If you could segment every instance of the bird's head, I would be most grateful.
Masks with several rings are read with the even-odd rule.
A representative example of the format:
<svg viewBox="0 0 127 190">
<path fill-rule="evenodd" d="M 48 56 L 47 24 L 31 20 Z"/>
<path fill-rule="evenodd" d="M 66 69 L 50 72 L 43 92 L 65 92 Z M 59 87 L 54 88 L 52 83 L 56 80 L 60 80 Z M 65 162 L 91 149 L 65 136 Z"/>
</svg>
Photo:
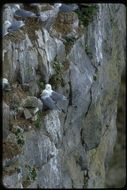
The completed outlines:
<svg viewBox="0 0 127 190">
<path fill-rule="evenodd" d="M 8 20 L 7 19 L 4 23 L 5 26 L 9 27 L 11 24 L 12 23 Z"/>
<path fill-rule="evenodd" d="M 52 91 L 52 88 L 50 84 L 46 84 L 45 87 L 45 89 L 50 91 L 51 89 Z"/>
<path fill-rule="evenodd" d="M 62 5 L 62 3 L 55 3 L 54 6 L 54 8 L 60 8 Z"/>
<path fill-rule="evenodd" d="M 18 4 L 14 4 L 14 8 L 16 9 L 20 9 L 20 5 Z"/>
<path fill-rule="evenodd" d="M 19 21 L 20 25 L 20 26 L 24 26 L 26 24 L 22 21 Z"/>
<path fill-rule="evenodd" d="M 4 78 L 2 80 L 2 85 L 4 90 L 8 91 L 11 90 L 10 87 L 10 83 L 9 85 L 8 79 Z"/>
</svg>

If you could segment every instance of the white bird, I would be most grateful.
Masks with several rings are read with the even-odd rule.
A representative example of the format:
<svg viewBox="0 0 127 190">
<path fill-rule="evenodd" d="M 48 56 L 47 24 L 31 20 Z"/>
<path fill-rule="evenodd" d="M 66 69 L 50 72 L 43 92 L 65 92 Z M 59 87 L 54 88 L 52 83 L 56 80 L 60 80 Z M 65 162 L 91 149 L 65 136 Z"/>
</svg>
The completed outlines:
<svg viewBox="0 0 127 190">
<path fill-rule="evenodd" d="M 8 81 L 8 79 L 4 78 L 2 80 L 2 89 L 5 91 L 10 91 L 11 89 L 10 90 L 10 85 Z"/>
<path fill-rule="evenodd" d="M 58 110 L 64 112 L 63 109 L 59 108 L 57 104 L 58 100 L 59 101 L 67 100 L 67 98 L 63 95 L 56 92 L 52 90 L 52 88 L 50 84 L 46 84 L 45 88 L 42 93 L 41 95 L 41 99 L 44 105 L 50 109 L 53 110 Z"/>
<path fill-rule="evenodd" d="M 45 22 L 46 21 L 50 21 L 50 22 L 54 20 L 54 19 L 58 13 L 59 12 L 59 8 L 60 8 L 62 4 L 60 3 L 55 3 L 54 6 L 53 5 L 51 10 L 47 10 L 37 14 L 40 21 Z"/>
<path fill-rule="evenodd" d="M 23 18 L 30 17 L 37 17 L 36 14 L 30 11 L 25 10 L 20 8 L 20 5 L 18 4 L 14 4 L 13 7 L 14 16 L 21 17 L 25 17 Z"/>
<path fill-rule="evenodd" d="M 7 33 L 4 35 L 8 34 L 8 32 L 10 32 L 16 31 L 25 25 L 26 24 L 22 21 L 14 21 L 11 23 L 10 21 L 6 20 L 4 23 L 5 27 L 6 25 L 7 31 Z"/>
<path fill-rule="evenodd" d="M 77 8 L 78 10 L 78 5 L 74 4 L 63 4 L 65 3 L 61 4 L 60 8 L 59 6 L 59 11 L 62 12 L 71 12 L 76 10 Z"/>
<path fill-rule="evenodd" d="M 56 101 L 60 101 L 58 100 L 64 101 L 62 100 L 67 100 L 67 98 L 63 95 L 56 92 L 52 90 L 52 88 L 50 84 L 46 84 L 45 89 L 52 95 L 50 95 L 53 100 Z"/>
</svg>

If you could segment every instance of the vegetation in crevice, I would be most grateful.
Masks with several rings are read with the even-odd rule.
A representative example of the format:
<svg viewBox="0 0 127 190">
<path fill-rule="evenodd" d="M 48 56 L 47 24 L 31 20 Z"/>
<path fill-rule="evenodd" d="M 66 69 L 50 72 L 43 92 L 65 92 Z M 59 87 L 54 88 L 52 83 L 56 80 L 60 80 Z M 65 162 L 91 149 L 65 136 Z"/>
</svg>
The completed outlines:
<svg viewBox="0 0 127 190">
<path fill-rule="evenodd" d="M 45 82 L 41 81 L 38 81 L 38 85 L 41 90 L 45 89 Z"/>
<path fill-rule="evenodd" d="M 64 86 L 64 82 L 62 76 L 62 74 L 64 70 L 64 65 L 61 63 L 55 58 L 55 59 L 53 63 L 54 74 L 52 76 L 49 81 L 49 82 L 53 87 L 54 85 L 55 90 L 59 85 Z"/>
<path fill-rule="evenodd" d="M 97 79 L 97 77 L 95 73 L 93 76 L 93 80 L 96 81 Z"/>
<path fill-rule="evenodd" d="M 87 188 L 88 186 L 88 181 L 89 177 L 85 175 L 84 176 L 84 188 Z"/>
<path fill-rule="evenodd" d="M 87 55 L 88 55 L 91 60 L 92 58 L 92 53 L 90 49 L 86 43 L 85 47 L 85 51 Z"/>
<path fill-rule="evenodd" d="M 97 11 L 97 5 L 91 5 L 87 6 L 88 5 L 84 6 L 83 6 L 79 9 L 75 11 L 77 13 L 79 20 L 79 24 L 84 26 L 84 27 L 88 26 L 90 22 L 91 22 Z"/>
<path fill-rule="evenodd" d="M 23 133 L 18 127 L 15 133 L 17 141 L 17 145 L 18 144 L 21 146 L 23 146 L 25 142 L 24 138 Z"/>
<path fill-rule="evenodd" d="M 37 176 L 37 170 L 33 165 L 33 167 L 29 165 L 27 165 L 25 166 L 27 174 L 25 180 L 23 182 L 23 187 L 26 187 L 30 185 L 31 183 L 32 182 L 36 180 Z"/>
<path fill-rule="evenodd" d="M 76 38 L 74 37 L 67 37 L 67 36 L 64 38 L 65 42 L 64 43 L 66 52 L 68 55 L 68 51 L 69 52 L 71 48 L 74 44 L 76 40 Z"/>
<path fill-rule="evenodd" d="M 41 120 L 42 116 L 40 111 L 38 111 L 36 115 L 37 117 L 37 119 L 35 121 L 35 126 L 36 128 L 40 128 L 41 122 Z"/>
</svg>

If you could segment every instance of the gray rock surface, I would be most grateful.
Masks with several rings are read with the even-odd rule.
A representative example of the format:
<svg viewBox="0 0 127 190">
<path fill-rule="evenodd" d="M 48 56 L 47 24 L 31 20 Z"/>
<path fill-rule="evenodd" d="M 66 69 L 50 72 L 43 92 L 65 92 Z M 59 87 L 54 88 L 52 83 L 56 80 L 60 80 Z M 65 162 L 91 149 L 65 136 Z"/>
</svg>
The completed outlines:
<svg viewBox="0 0 127 190">
<path fill-rule="evenodd" d="M 38 7 L 21 4 L 21 7 L 30 11 L 37 13 L 37 9 L 42 14 L 48 15 L 51 12 L 53 15 L 53 19 L 44 21 L 36 19 L 27 19 L 24 28 L 20 31 L 18 31 L 12 35 L 6 35 L 3 39 L 3 74 L 15 88 L 9 93 L 4 95 L 3 120 L 4 133 L 6 138 L 4 143 L 7 143 L 10 139 L 12 143 L 17 143 L 17 150 L 14 154 L 16 161 L 10 156 L 9 167 L 13 167 L 17 162 L 17 169 L 21 168 L 21 174 L 18 178 L 17 170 L 6 168 L 6 163 L 2 171 L 6 171 L 3 177 L 3 183 L 6 187 L 49 188 L 99 188 L 105 187 L 105 171 L 113 151 L 117 134 L 116 126 L 117 102 L 121 75 L 125 65 L 125 27 L 125 7 L 121 4 L 97 4 L 96 12 L 87 26 L 79 23 L 83 17 L 87 23 L 89 19 L 88 15 L 79 15 L 75 12 L 63 13 L 58 14 L 57 10 L 53 12 L 55 5 L 45 4 Z M 63 106 L 66 114 L 55 111 L 45 111 L 40 109 L 44 106 L 39 102 L 39 97 L 45 83 L 50 83 L 55 91 L 56 90 L 69 98 Z M 10 4 L 6 4 L 3 9 L 3 22 L 7 19 L 10 21 L 14 20 Z M 36 118 L 29 120 L 30 117 L 25 112 L 25 119 L 22 114 L 25 108 L 32 116 L 37 106 L 40 110 L 35 114 Z M 11 117 L 9 122 L 9 110 L 11 107 L 11 112 L 16 110 L 22 112 L 15 118 Z M 12 129 L 14 125 L 23 129 L 15 133 Z M 86 8 L 93 10 L 93 5 Z M 30 110 L 32 106 L 34 111 Z M 8 148 L 14 149 L 14 146 Z M 4 149 L 5 154 L 7 149 Z"/>
<path fill-rule="evenodd" d="M 9 124 L 10 112 L 9 107 L 4 101 L 3 103 L 3 116 L 7 116 L 5 117 L 3 117 L 3 138 L 6 138 L 9 134 Z"/>
</svg>

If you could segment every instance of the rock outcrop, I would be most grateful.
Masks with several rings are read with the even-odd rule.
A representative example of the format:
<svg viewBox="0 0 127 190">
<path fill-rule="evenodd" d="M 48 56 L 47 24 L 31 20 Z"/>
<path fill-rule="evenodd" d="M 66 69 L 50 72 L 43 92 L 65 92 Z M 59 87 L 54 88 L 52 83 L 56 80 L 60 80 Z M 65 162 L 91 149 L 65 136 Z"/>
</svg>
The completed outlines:
<svg viewBox="0 0 127 190">
<path fill-rule="evenodd" d="M 117 103 L 121 75 L 125 65 L 125 7 L 121 4 L 99 4 L 81 5 L 79 9 L 74 12 L 59 12 L 56 5 L 44 4 L 38 6 L 30 4 L 20 4 L 25 9 L 37 13 L 43 14 L 43 18 L 29 18 L 25 19 L 25 26 L 15 32 L 10 33 L 3 37 L 3 76 L 9 80 L 12 90 L 3 94 L 3 145 L 4 156 L 8 148 L 14 153 L 7 157 L 3 157 L 3 183 L 4 187 L 19 188 L 96 188 L 105 187 L 105 171 L 108 167 L 108 163 L 112 154 L 116 139 L 117 133 L 116 127 Z M 44 111 L 43 106 L 40 101 L 40 95 L 46 83 L 50 83 L 55 90 L 65 95 L 68 99 L 63 106 L 65 113 L 60 113 L 54 110 Z M 3 21 L 7 20 L 11 21 L 15 19 L 12 13 L 12 7 L 10 3 L 3 6 Z"/>
</svg>

